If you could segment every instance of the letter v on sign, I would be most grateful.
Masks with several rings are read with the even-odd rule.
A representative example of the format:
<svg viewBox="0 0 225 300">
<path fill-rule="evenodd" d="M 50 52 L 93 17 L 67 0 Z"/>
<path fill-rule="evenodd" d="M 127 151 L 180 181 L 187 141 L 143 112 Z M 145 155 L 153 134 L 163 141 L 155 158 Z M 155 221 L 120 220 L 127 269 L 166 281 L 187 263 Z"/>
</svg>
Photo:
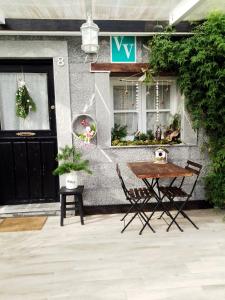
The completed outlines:
<svg viewBox="0 0 225 300">
<path fill-rule="evenodd" d="M 132 49 L 134 45 L 135 44 L 123 44 L 124 49 L 127 57 L 129 60 L 132 50 Z M 130 45 L 130 51 L 128 48 Z"/>
<path fill-rule="evenodd" d="M 123 39 L 125 37 L 120 37 L 114 36 L 116 37 L 112 37 L 114 38 L 117 50 L 120 51 L 122 45 Z"/>
<path fill-rule="evenodd" d="M 112 62 L 121 62 L 125 63 L 134 62 L 136 61 L 136 41 L 135 37 L 131 36 L 112 36 L 111 39 L 111 56 Z"/>
</svg>

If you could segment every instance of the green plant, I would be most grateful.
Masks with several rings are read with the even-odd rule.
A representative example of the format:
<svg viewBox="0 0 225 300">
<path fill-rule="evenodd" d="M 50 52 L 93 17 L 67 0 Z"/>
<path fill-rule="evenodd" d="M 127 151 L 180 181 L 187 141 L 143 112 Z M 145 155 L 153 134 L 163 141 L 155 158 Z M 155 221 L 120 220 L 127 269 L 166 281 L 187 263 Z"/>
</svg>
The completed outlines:
<svg viewBox="0 0 225 300">
<path fill-rule="evenodd" d="M 155 138 L 155 137 L 152 130 L 148 130 L 147 133 L 148 140 L 154 140 Z"/>
<path fill-rule="evenodd" d="M 172 145 L 181 143 L 181 141 L 179 139 L 175 141 L 169 141 L 165 139 L 159 141 L 153 140 L 144 140 L 146 141 L 141 140 L 137 140 L 131 141 L 132 140 L 124 141 L 116 140 L 112 141 L 112 145 L 115 146 L 129 146 L 144 145 L 142 146 L 151 145 L 169 145 L 167 144 Z"/>
<path fill-rule="evenodd" d="M 115 124 L 111 131 L 111 137 L 112 141 L 116 140 L 120 140 L 126 137 L 127 135 L 127 126 L 123 126 L 119 124 Z"/>
<path fill-rule="evenodd" d="M 83 160 L 82 158 L 82 154 L 73 147 L 70 147 L 66 145 L 63 149 L 62 147 L 56 158 L 57 161 L 61 161 L 61 162 L 57 168 L 53 171 L 53 175 L 61 175 L 72 172 L 73 171 L 84 171 L 90 174 L 92 173 L 90 169 L 89 168 L 89 161 L 87 160 Z"/>
<path fill-rule="evenodd" d="M 145 141 L 148 139 L 148 135 L 144 133 L 138 132 L 139 133 L 135 134 L 134 139 L 134 141 L 140 140 Z"/>
<path fill-rule="evenodd" d="M 138 131 L 135 135 L 134 137 L 134 141 L 149 141 L 154 140 L 154 135 L 152 131 L 153 130 L 148 130 L 146 134 Z"/>
<path fill-rule="evenodd" d="M 205 178 L 205 182 L 208 199 L 216 206 L 221 207 L 225 206 L 225 129 L 225 35 L 225 14 L 219 13 L 212 13 L 206 21 L 196 27 L 194 34 L 189 37 L 184 37 L 178 40 L 170 35 L 158 35 L 153 38 L 150 43 L 151 52 L 150 57 L 150 64 L 156 75 L 161 71 L 175 71 L 178 77 L 177 81 L 181 91 L 184 95 L 186 100 L 186 106 L 192 118 L 193 128 L 203 128 L 208 137 L 208 151 L 211 161 L 208 174 Z"/>
</svg>

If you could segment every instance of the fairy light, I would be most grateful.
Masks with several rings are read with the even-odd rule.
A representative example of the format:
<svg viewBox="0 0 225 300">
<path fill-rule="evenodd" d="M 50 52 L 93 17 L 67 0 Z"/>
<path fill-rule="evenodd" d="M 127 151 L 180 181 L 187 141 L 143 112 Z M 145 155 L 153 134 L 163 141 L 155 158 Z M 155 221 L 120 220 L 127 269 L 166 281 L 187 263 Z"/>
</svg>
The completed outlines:
<svg viewBox="0 0 225 300">
<path fill-rule="evenodd" d="M 156 85 L 156 123 L 160 122 L 159 121 L 159 84 L 157 80 Z"/>
<path fill-rule="evenodd" d="M 138 104 L 139 100 L 138 102 L 139 98 L 139 85 L 137 81 L 136 86 L 136 108 L 138 111 Z"/>
</svg>

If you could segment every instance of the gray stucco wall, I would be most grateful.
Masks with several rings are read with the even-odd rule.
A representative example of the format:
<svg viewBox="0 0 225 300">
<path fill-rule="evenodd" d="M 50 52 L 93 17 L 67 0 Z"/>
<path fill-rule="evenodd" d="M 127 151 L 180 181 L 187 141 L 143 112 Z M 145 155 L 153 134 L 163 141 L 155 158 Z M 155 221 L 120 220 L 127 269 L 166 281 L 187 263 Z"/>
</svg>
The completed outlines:
<svg viewBox="0 0 225 300">
<path fill-rule="evenodd" d="M 154 146 L 140 147 L 110 147 L 110 115 L 108 110 L 110 101 L 109 82 L 109 73 L 90 73 L 90 64 L 84 64 L 85 55 L 81 50 L 81 39 L 77 37 L 60 38 L 52 37 L 0 37 L 1 40 L 63 40 L 68 42 L 68 52 L 70 91 L 71 115 L 72 119 L 83 112 L 85 105 L 89 103 L 91 98 L 95 95 L 93 104 L 88 107 L 87 113 L 92 115 L 97 120 L 98 132 L 96 145 L 85 147 L 81 146 L 74 141 L 75 145 L 82 148 L 85 157 L 89 159 L 93 173 L 91 176 L 82 174 L 79 177 L 80 183 L 84 183 L 85 187 L 84 205 L 106 205 L 127 203 L 119 185 L 115 170 L 115 164 L 119 163 L 125 180 L 129 187 L 139 186 L 143 183 L 133 175 L 126 165 L 127 161 L 151 160 L 153 157 Z M 201 139 L 197 139 L 196 135 L 191 128 L 190 122 L 187 114 L 183 110 L 182 119 L 182 131 L 183 139 L 186 144 L 174 146 L 168 146 L 170 160 L 182 166 L 184 166 L 188 158 L 204 165 L 202 176 L 206 172 L 207 158 L 205 154 L 201 152 Z M 100 37 L 100 48 L 98 62 L 110 62 L 110 49 L 108 37 Z M 148 53 L 143 47 L 143 43 L 147 45 L 147 39 L 137 38 L 137 62 L 146 62 L 148 58 Z M 195 191 L 193 199 L 197 200 L 201 200 L 205 199 L 204 189 L 201 177 Z"/>
</svg>

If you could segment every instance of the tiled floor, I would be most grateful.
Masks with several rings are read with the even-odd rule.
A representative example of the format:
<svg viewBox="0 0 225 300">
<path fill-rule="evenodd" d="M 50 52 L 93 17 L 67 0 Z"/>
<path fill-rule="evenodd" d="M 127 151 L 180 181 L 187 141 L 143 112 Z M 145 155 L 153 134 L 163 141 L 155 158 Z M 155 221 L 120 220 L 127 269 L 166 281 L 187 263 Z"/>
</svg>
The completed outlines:
<svg viewBox="0 0 225 300">
<path fill-rule="evenodd" d="M 190 211 L 189 213 L 200 227 L 199 231 L 184 219 L 179 220 L 185 230 L 182 234 L 174 226 L 169 234 L 165 230 L 165 223 L 154 218 L 152 225 L 156 230 L 155 234 L 146 229 L 141 237 L 137 234 L 140 226 L 138 219 L 124 234 L 119 233 L 122 227 L 121 215 L 99 215 L 86 217 L 84 226 L 80 225 L 79 217 L 73 217 L 66 219 L 64 228 L 59 226 L 59 217 L 49 217 L 47 222 L 42 231 L 7 233 L 0 233 L 0 299 L 6 300 L 35 299 L 115 300 L 225 300 L 225 224 L 223 220 L 224 213 L 212 210 Z"/>
</svg>

